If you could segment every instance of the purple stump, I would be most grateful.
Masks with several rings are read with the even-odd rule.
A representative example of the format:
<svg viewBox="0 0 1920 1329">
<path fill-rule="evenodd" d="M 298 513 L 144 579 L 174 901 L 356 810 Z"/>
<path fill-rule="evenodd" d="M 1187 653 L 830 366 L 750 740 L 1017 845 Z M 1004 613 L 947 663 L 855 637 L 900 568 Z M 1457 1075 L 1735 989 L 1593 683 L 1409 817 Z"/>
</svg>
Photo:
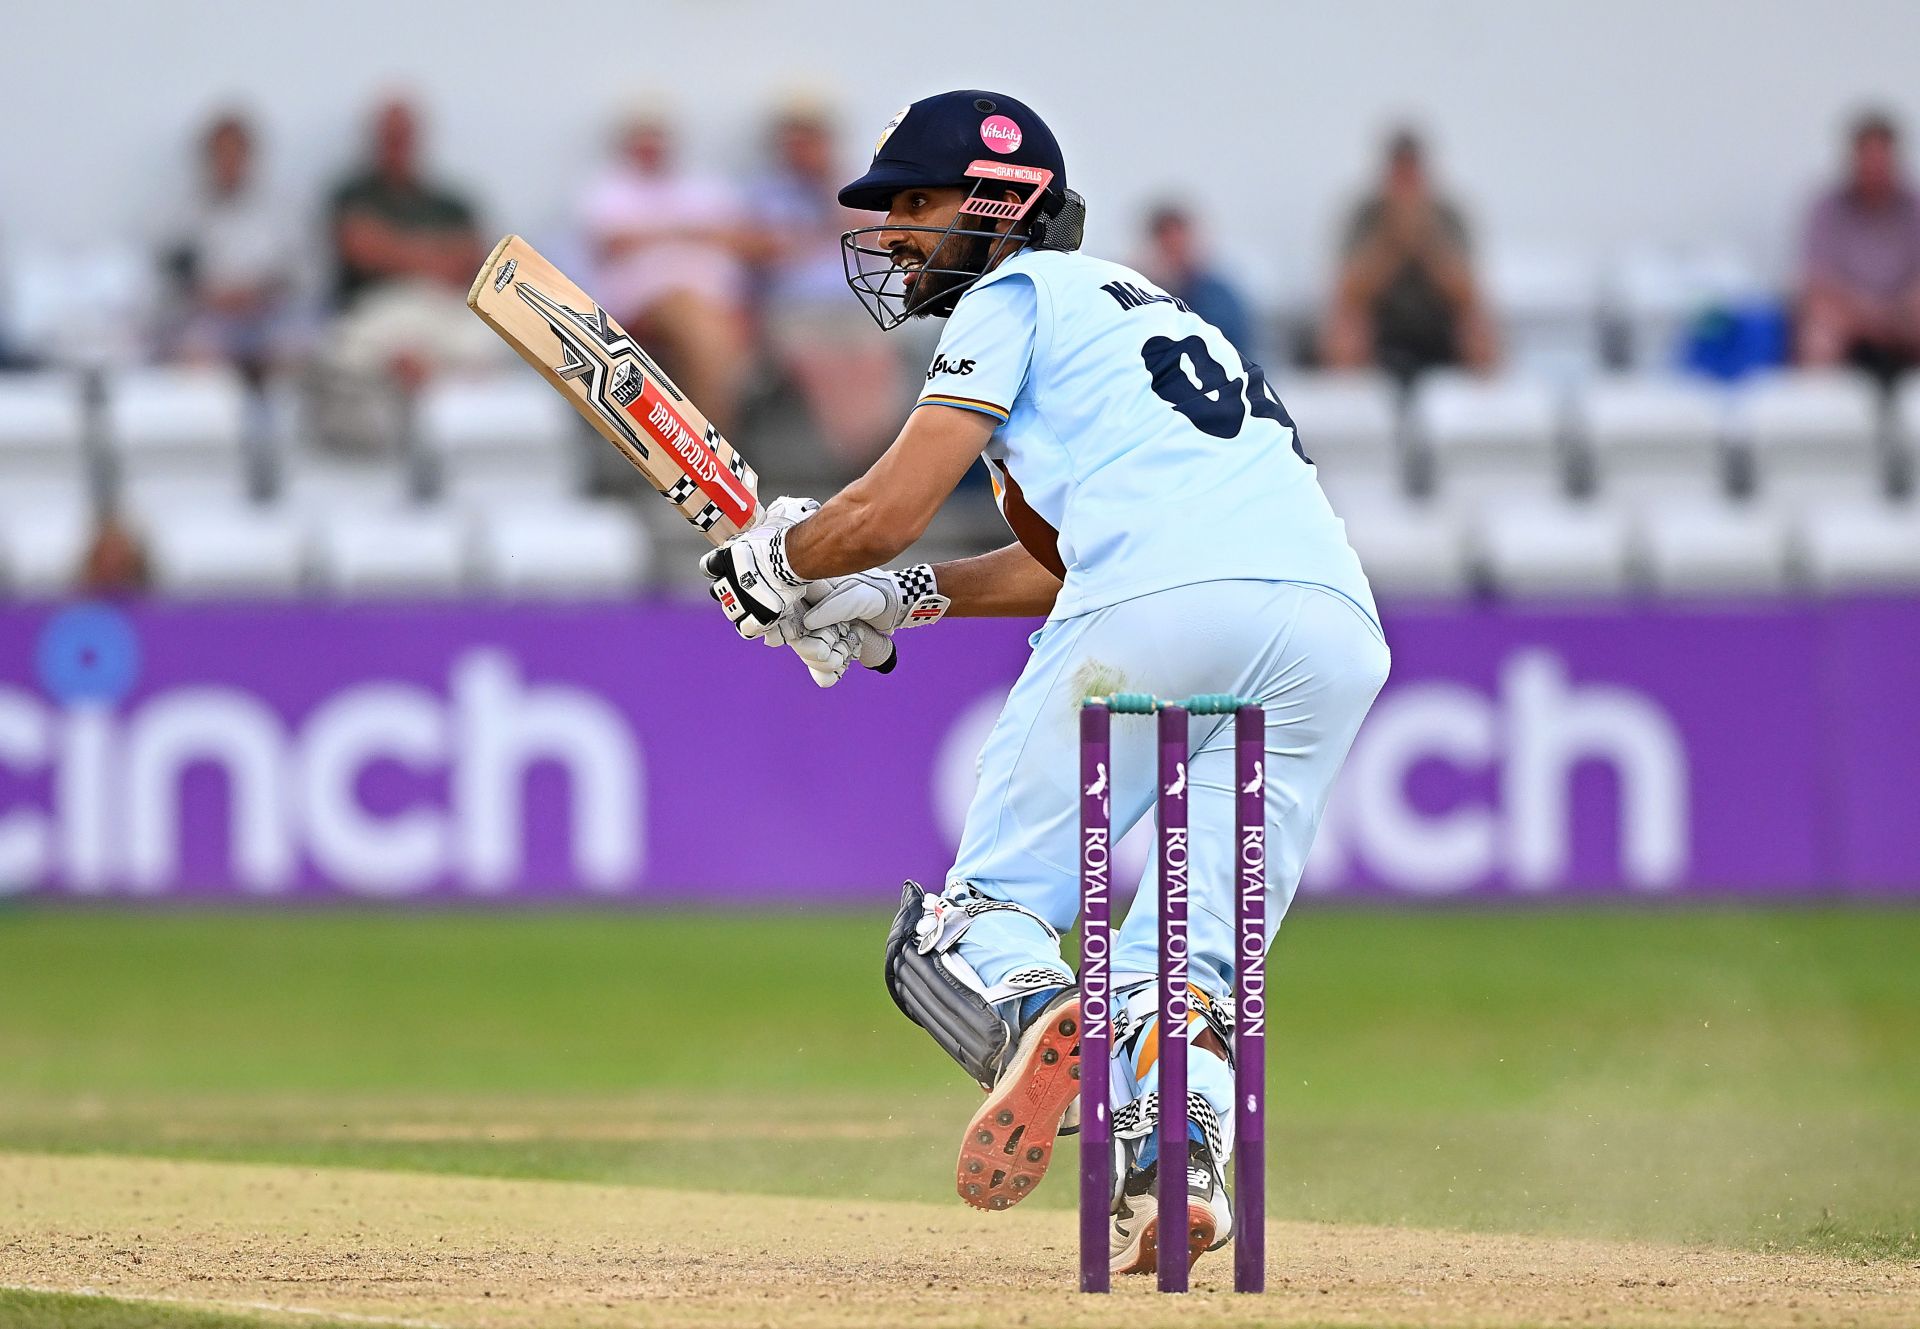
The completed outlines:
<svg viewBox="0 0 1920 1329">
<path fill-rule="evenodd" d="M 1157 1188 L 1158 1200 L 1158 1287 L 1161 1292 L 1185 1292 L 1188 1287 L 1188 990 L 1189 981 L 1187 772 L 1189 719 L 1186 709 L 1169 704 L 1159 711 L 1159 975 L 1158 1068 L 1159 1134 Z"/>
<path fill-rule="evenodd" d="M 1236 711 L 1237 816 L 1235 866 L 1235 1126 L 1234 1189 L 1235 1227 L 1234 1284 L 1236 1292 L 1264 1292 L 1265 1253 L 1264 1208 L 1265 1154 L 1264 1146 L 1266 1015 L 1265 999 L 1266 937 L 1266 833 L 1264 756 L 1265 718 L 1262 707 L 1248 705 Z"/>
<path fill-rule="evenodd" d="M 1110 1290 L 1109 1230 L 1113 1167 L 1108 1073 L 1111 1035 L 1110 827 L 1111 715 L 1104 704 L 1090 703 L 1082 708 L 1080 761 L 1081 801 L 1080 885 L 1081 931 L 1079 981 L 1080 1005 L 1080 1286 L 1084 1293 L 1104 1293 Z"/>
</svg>

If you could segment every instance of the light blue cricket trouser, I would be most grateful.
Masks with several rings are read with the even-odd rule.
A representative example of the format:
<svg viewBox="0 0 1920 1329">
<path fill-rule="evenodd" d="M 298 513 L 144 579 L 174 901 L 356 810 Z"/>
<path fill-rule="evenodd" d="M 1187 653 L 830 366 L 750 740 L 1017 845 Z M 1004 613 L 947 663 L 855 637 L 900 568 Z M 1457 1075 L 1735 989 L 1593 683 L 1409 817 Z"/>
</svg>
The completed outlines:
<svg viewBox="0 0 1920 1329">
<path fill-rule="evenodd" d="M 1326 588 L 1302 583 L 1218 580 L 1153 593 L 1045 626 L 982 751 L 979 780 L 948 884 L 969 883 L 982 894 L 1019 903 L 1065 933 L 1078 912 L 1078 710 L 1082 697 L 1124 690 L 1177 698 L 1204 693 L 1234 693 L 1265 705 L 1269 900 L 1268 945 L 1294 895 L 1331 786 L 1364 717 L 1387 676 L 1390 654 L 1377 624 L 1350 599 Z M 1189 771 L 1191 976 L 1194 985 L 1219 998 L 1232 991 L 1234 756 L 1231 717 L 1192 717 Z M 959 951 L 989 986 L 1024 967 L 1060 963 L 1057 944 L 1029 919 L 1009 910 L 979 915 L 959 943 Z M 1156 732 L 1151 718 L 1114 717 L 1111 816 L 1116 841 L 1148 812 L 1156 794 Z M 1151 863 L 1116 938 L 1114 976 L 1116 990 L 1157 976 L 1157 867 Z M 1226 1122 L 1233 1094 L 1223 1065 L 1209 1056 L 1193 1060 L 1192 1082 Z"/>
</svg>

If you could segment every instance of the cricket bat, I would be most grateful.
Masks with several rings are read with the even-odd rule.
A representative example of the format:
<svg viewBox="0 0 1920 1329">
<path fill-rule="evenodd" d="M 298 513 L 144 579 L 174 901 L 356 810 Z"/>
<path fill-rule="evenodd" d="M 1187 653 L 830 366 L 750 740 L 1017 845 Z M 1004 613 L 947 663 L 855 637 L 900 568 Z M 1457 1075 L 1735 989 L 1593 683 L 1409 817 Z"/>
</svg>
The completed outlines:
<svg viewBox="0 0 1920 1329">
<path fill-rule="evenodd" d="M 468 292 L 467 305 L 529 363 L 695 527 L 717 546 L 752 524 L 760 512 L 757 474 L 645 351 L 579 287 L 517 235 L 507 235 L 492 251 Z"/>
<path fill-rule="evenodd" d="M 756 472 L 663 371 L 647 352 L 580 288 L 520 237 L 507 235 L 492 251 L 468 292 L 467 305 L 531 365 L 711 543 L 718 546 L 754 523 L 761 511 Z M 861 655 L 871 654 L 863 625 L 850 628 Z M 873 672 L 889 673 L 897 660 L 891 653 Z M 831 680 L 816 672 L 816 681 L 827 687 Z"/>
</svg>

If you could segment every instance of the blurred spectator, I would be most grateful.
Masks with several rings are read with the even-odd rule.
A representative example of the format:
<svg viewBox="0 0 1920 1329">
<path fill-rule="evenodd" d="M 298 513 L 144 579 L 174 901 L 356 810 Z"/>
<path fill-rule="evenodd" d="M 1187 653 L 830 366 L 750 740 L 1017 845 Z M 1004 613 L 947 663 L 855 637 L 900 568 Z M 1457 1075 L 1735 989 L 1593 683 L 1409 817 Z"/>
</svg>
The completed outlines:
<svg viewBox="0 0 1920 1329">
<path fill-rule="evenodd" d="M 419 120 L 410 102 L 395 98 L 381 105 L 375 114 L 370 161 L 333 190 L 330 217 L 337 254 L 336 299 L 342 310 L 328 353 L 330 367 L 352 373 L 386 375 L 410 389 L 439 370 L 481 369 L 505 363 L 502 343 L 465 309 L 464 296 L 485 253 L 476 229 L 473 208 L 463 197 L 424 178 L 419 162 Z"/>
<path fill-rule="evenodd" d="M 1253 328 L 1245 302 L 1234 288 L 1212 267 L 1200 242 L 1197 225 L 1190 212 L 1176 203 L 1159 205 L 1149 213 L 1147 224 L 1148 252 L 1143 260 L 1142 271 L 1169 293 L 1181 299 L 1199 315 L 1219 329 L 1244 357 L 1254 357 Z"/>
<path fill-rule="evenodd" d="M 1902 180 L 1895 124 L 1882 113 L 1867 113 L 1853 124 L 1847 178 L 1813 207 L 1806 234 L 1797 344 L 1799 358 L 1804 364 L 1825 366 L 1849 362 L 1889 379 L 1920 359 L 1920 201 Z"/>
<path fill-rule="evenodd" d="M 675 161 L 672 129 L 657 111 L 646 109 L 631 112 L 617 128 L 615 158 L 586 190 L 579 208 L 582 224 L 596 270 L 591 287 L 609 312 L 653 352 L 708 417 L 724 431 L 738 420 L 738 405 L 748 365 L 743 211 L 735 189 L 718 177 L 681 171 Z"/>
<path fill-rule="evenodd" d="M 200 141 L 200 191 L 185 222 L 164 253 L 164 266 L 173 281 L 176 317 L 166 339 L 166 351 L 174 359 L 231 363 L 256 386 L 292 351 L 293 229 L 257 181 L 255 132 L 244 115 L 230 110 L 214 118 Z"/>
<path fill-rule="evenodd" d="M 853 468 L 869 463 L 890 441 L 910 392 L 902 358 L 853 301 L 847 289 L 840 244 L 841 232 L 868 221 L 838 205 L 836 193 L 840 179 L 831 123 L 823 108 L 797 99 L 779 112 L 770 129 L 773 169 L 754 184 L 749 201 L 763 240 L 761 277 L 767 339 L 774 358 L 802 396 L 821 439 L 836 458 Z"/>
<path fill-rule="evenodd" d="M 139 539 L 129 526 L 110 511 L 100 515 L 83 558 L 79 576 L 79 589 L 87 594 L 110 595 L 142 591 L 149 585 L 149 570 L 145 551 Z"/>
<path fill-rule="evenodd" d="M 1323 333 L 1322 358 L 1337 369 L 1376 366 L 1405 379 L 1433 367 L 1457 365 L 1484 372 L 1493 368 L 1497 357 L 1495 337 L 1472 269 L 1468 230 L 1459 209 L 1431 188 L 1422 141 L 1410 130 L 1400 130 L 1388 142 L 1384 177 L 1377 192 L 1356 206 L 1345 235 L 1343 261 Z"/>
<path fill-rule="evenodd" d="M 330 211 L 338 259 L 335 300 L 343 308 L 368 289 L 387 283 L 422 279 L 465 290 L 484 254 L 475 227 L 474 211 L 467 199 L 422 177 L 419 161 L 419 117 L 413 105 L 396 97 L 379 106 L 374 119 L 370 161 L 334 189 Z"/>
</svg>

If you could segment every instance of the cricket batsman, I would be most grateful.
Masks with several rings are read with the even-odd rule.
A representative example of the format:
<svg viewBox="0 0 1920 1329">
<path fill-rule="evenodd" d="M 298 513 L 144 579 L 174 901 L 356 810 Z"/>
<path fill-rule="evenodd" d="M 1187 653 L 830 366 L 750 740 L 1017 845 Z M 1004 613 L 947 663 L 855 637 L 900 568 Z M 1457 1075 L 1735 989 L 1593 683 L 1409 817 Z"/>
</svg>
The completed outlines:
<svg viewBox="0 0 1920 1329">
<path fill-rule="evenodd" d="M 946 320 L 921 396 L 890 449 L 863 476 L 822 504 L 782 498 L 758 524 L 703 558 L 712 593 L 742 636 L 791 646 L 831 680 L 854 658 L 876 667 L 892 657 L 891 634 L 956 615 L 1045 617 L 986 745 L 957 858 L 937 895 L 909 881 L 886 947 L 885 977 L 894 1001 L 988 1092 L 963 1135 L 956 1179 L 962 1199 L 985 1210 L 1010 1207 L 1039 1181 L 1078 1092 L 1078 991 L 1059 944 L 1078 912 L 1078 710 L 1083 697 L 1116 692 L 1247 695 L 1265 707 L 1270 941 L 1294 893 L 1334 778 L 1389 669 L 1389 654 L 1367 579 L 1318 483 L 1297 429 L 1259 368 L 1187 306 L 1127 267 L 1078 253 L 1085 212 L 1052 131 L 1026 104 L 1000 93 L 963 89 L 915 101 L 882 129 L 869 170 L 838 193 L 842 204 L 886 216 L 843 237 L 849 284 L 884 330 L 921 316 Z M 1189 1211 L 1167 1241 L 1192 1261 L 1229 1240 L 1233 1220 L 1223 1178 L 1233 1146 L 1232 979 L 1234 756 L 1229 718 L 1194 717 L 1189 761 L 1192 1003 L 1188 1158 L 1157 1158 L 1157 873 L 1150 868 L 1115 939 L 1113 1271 L 1152 1273 L 1162 1244 L 1154 1186 L 1159 1166 L 1187 1168 Z M 982 456 L 1014 541 L 981 557 L 888 570 Z M 1156 796 L 1152 725 L 1116 725 L 1110 796 L 1115 837 L 1144 817 Z"/>
</svg>

